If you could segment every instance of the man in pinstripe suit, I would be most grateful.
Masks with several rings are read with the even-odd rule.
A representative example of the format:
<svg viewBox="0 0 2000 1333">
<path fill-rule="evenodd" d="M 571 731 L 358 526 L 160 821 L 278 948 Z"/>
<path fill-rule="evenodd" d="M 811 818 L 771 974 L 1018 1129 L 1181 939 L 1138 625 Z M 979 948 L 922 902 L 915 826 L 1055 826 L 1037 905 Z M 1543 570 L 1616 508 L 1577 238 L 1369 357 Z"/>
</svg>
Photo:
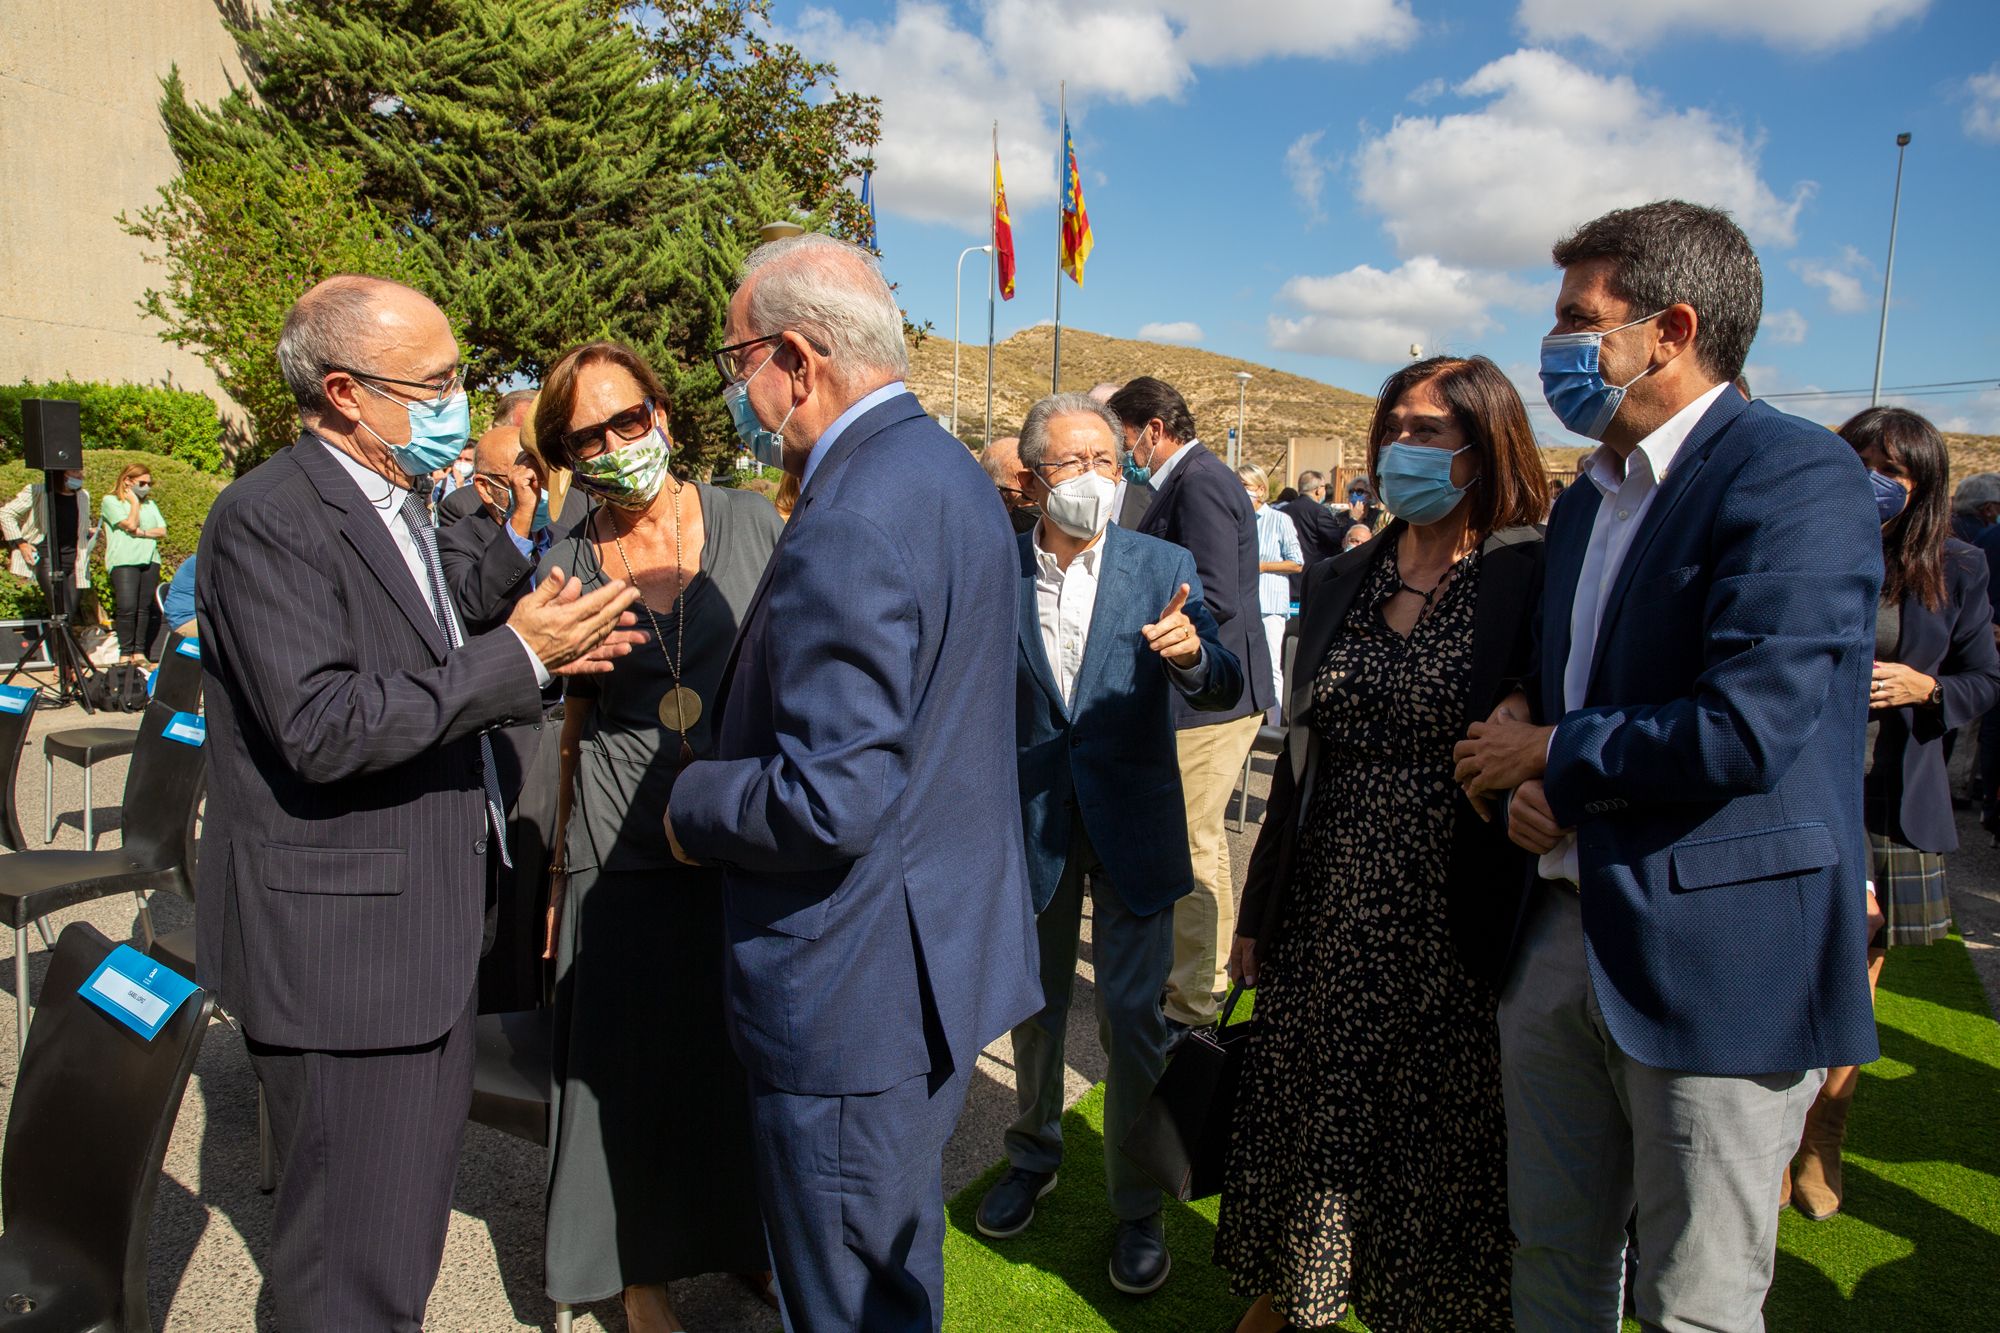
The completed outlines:
<svg viewBox="0 0 2000 1333">
<path fill-rule="evenodd" d="M 209 801 L 198 897 L 198 977 L 238 1019 L 268 1099 L 282 1166 L 268 1273 L 283 1330 L 418 1330 L 442 1254 L 456 1159 L 471 1090 L 475 966 L 482 945 L 487 856 L 504 858 L 487 730 L 541 716 L 541 688 L 555 671 L 605 670 L 638 636 L 619 628 L 636 593 L 617 581 L 586 598 L 575 581 L 551 576 L 519 604 L 504 627 L 467 637 L 445 595 L 434 533 L 413 486 L 435 452 L 453 453 L 464 416 L 455 342 L 442 312 L 419 292 L 382 279 L 342 276 L 318 284 L 288 314 L 277 353 L 305 427 L 300 439 L 223 492 L 203 531 L 198 578 L 209 718 Z"/>
</svg>

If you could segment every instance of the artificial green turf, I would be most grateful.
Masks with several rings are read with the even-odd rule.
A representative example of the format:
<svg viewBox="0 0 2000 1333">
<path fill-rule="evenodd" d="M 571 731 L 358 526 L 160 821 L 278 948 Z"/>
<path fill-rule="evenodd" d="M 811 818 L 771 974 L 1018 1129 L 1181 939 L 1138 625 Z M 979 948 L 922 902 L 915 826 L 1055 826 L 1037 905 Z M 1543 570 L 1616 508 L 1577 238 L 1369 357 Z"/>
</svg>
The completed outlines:
<svg viewBox="0 0 2000 1333">
<path fill-rule="evenodd" d="M 1772 1333 L 1837 1330 L 1958 1331 L 2000 1327 L 2000 1035 L 1961 941 L 1956 936 L 1935 946 L 1890 953 L 1877 1005 L 1883 1058 L 1864 1070 L 1849 1128 L 1843 1213 L 1819 1224 L 1788 1210 L 1782 1218 L 1776 1277 L 1765 1315 Z M 1031 1231 L 1009 1241 L 989 1241 L 972 1224 L 978 1201 L 1003 1168 L 999 1164 L 950 1200 L 946 1256 L 946 1328 L 1202 1333 L 1221 1328 L 1246 1306 L 1210 1262 L 1218 1200 L 1168 1207 L 1164 1221 L 1175 1268 L 1167 1285 L 1150 1298 L 1125 1297 L 1110 1286 L 1106 1266 L 1113 1227 L 1103 1193 L 1100 1085 L 1064 1117 L 1067 1165 L 1060 1187 L 1039 1205 Z"/>
</svg>

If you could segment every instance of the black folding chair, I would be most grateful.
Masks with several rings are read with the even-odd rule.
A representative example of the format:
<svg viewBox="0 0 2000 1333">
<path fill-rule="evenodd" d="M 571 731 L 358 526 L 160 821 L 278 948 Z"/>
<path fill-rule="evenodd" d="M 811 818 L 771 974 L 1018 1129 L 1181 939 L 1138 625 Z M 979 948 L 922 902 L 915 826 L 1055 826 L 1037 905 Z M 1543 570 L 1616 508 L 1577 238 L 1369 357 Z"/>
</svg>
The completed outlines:
<svg viewBox="0 0 2000 1333">
<path fill-rule="evenodd" d="M 157 1186 L 172 1130 L 214 1003 L 201 989 L 188 996 L 150 1042 L 85 1000 L 79 990 L 115 944 L 92 926 L 78 921 L 62 932 L 45 981 L 42 1011 L 18 1072 L 0 1165 L 0 1333 L 151 1333 L 147 1303 L 148 1235 Z"/>
<path fill-rule="evenodd" d="M 53 777 L 57 759 L 79 765 L 83 769 L 84 789 L 81 822 L 87 848 L 95 849 L 93 770 L 96 763 L 132 753 L 138 733 L 126 727 L 100 725 L 64 729 L 50 734 L 44 740 L 45 776 L 45 845 L 53 841 L 56 821 L 53 805 Z M 198 640 L 177 641 L 159 665 L 152 698 L 182 712 L 195 713 L 200 710 L 202 678 Z"/>
<path fill-rule="evenodd" d="M 0 845 L 9 851 L 25 851 L 26 844 L 18 813 L 17 796 L 20 763 L 24 754 L 27 735 L 41 698 L 39 688 L 0 685 L 0 763 L 6 776 L 4 793 L 0 793 Z"/>
<path fill-rule="evenodd" d="M 177 711 L 156 700 L 147 706 L 137 738 L 123 801 L 123 846 L 113 851 L 26 851 L 0 857 L 0 914 L 14 931 L 18 1043 L 25 1041 L 30 1019 L 27 967 L 27 926 L 54 911 L 128 891 L 140 894 L 164 888 L 192 897 L 191 826 L 204 781 L 205 749 L 167 735 Z"/>
</svg>

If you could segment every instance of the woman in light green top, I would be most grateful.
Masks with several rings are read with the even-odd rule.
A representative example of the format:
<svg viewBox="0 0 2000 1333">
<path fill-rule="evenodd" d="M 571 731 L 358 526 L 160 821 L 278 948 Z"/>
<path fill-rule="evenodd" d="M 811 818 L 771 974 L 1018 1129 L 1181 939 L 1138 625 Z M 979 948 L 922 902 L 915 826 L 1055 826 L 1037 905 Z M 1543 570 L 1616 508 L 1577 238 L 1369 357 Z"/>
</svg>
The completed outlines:
<svg viewBox="0 0 2000 1333">
<path fill-rule="evenodd" d="M 107 540 L 106 563 L 111 579 L 115 606 L 114 625 L 119 640 L 122 663 L 146 662 L 149 647 L 159 630 L 159 614 L 155 598 L 159 575 L 158 540 L 166 535 L 165 519 L 151 498 L 152 478 L 149 469 L 137 463 L 125 467 L 112 493 L 103 498 L 101 510 Z"/>
</svg>

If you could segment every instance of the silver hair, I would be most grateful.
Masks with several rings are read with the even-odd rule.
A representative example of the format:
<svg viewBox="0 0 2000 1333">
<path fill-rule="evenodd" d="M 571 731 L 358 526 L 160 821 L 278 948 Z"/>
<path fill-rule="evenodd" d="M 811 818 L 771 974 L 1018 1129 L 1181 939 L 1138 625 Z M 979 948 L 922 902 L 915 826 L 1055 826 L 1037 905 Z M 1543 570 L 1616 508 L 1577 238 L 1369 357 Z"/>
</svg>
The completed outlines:
<svg viewBox="0 0 2000 1333">
<path fill-rule="evenodd" d="M 836 379 L 850 386 L 875 376 L 902 378 L 909 372 L 902 314 L 874 256 L 860 247 L 823 234 L 807 233 L 759 245 L 744 261 L 739 285 L 751 287 L 746 311 L 752 334 L 765 335 L 789 330 L 804 336 L 828 356 Z"/>
<path fill-rule="evenodd" d="M 374 301 L 384 288 L 407 285 L 367 275 L 337 275 L 315 286 L 297 300 L 284 319 L 276 351 L 281 373 L 301 412 L 320 412 L 331 408 L 324 391 L 324 375 L 337 365 L 353 363 L 376 335 Z"/>
<path fill-rule="evenodd" d="M 1021 428 L 1019 450 L 1023 466 L 1033 469 L 1046 458 L 1050 423 L 1057 417 L 1078 415 L 1096 418 L 1105 425 L 1115 451 L 1122 444 L 1123 430 L 1118 418 L 1110 409 L 1086 393 L 1069 392 L 1047 395 L 1031 407 Z"/>
<path fill-rule="evenodd" d="M 1297 489 L 1302 492 L 1307 492 L 1320 487 L 1326 486 L 1329 482 L 1324 474 L 1315 470 L 1306 470 L 1299 474 L 1297 480 Z"/>
</svg>

